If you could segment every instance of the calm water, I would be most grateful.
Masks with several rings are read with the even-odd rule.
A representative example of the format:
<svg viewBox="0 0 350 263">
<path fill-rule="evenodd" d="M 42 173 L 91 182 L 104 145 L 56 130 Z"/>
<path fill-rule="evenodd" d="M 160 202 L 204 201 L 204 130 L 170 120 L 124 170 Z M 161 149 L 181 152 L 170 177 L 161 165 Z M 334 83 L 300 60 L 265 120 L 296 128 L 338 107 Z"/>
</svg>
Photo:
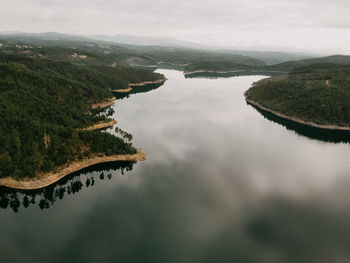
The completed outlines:
<svg viewBox="0 0 350 263">
<path fill-rule="evenodd" d="M 245 103 L 243 94 L 251 84 L 264 76 L 237 77 L 226 79 L 185 79 L 180 71 L 162 70 L 169 80 L 162 86 L 146 93 L 132 94 L 127 98 L 117 101 L 115 108 L 118 126 L 134 135 L 134 144 L 147 154 L 148 160 L 137 164 L 125 163 L 108 166 L 100 166 L 75 175 L 56 186 L 39 193 L 26 194 L 13 192 L 2 196 L 0 214 L 0 262 L 255 262 L 350 262 L 350 145 L 342 139 L 326 139 L 322 136 L 304 136 L 309 134 L 268 119 L 251 106 Z"/>
</svg>

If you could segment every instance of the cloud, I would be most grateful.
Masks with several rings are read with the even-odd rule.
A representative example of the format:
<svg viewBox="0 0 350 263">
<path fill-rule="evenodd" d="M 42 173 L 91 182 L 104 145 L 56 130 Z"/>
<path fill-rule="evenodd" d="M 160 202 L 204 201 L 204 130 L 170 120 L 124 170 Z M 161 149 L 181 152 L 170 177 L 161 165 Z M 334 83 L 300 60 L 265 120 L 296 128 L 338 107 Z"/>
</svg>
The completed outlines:
<svg viewBox="0 0 350 263">
<path fill-rule="evenodd" d="M 244 1 L 230 0 L 206 0 L 202 1 L 186 0 L 171 1 L 167 0 L 120 0 L 116 1 L 110 0 L 62 0 L 58 1 L 50 0 L 2 0 L 0 6 L 0 16 L 2 20 L 0 27 L 0 31 L 15 30 L 35 32 L 54 31 L 73 33 L 100 34 L 134 34 L 175 37 L 207 44 L 214 41 L 221 45 L 236 45 L 240 42 L 244 45 L 254 45 L 254 39 L 269 46 L 273 44 L 269 36 L 275 39 L 276 33 L 299 30 L 300 34 L 293 34 L 297 39 L 287 38 L 292 45 L 301 48 L 305 43 L 299 41 L 301 37 L 306 37 L 304 32 L 322 29 L 326 32 L 337 32 L 341 30 L 350 30 L 350 2 L 343 0 L 328 1 L 324 0 L 248 0 Z M 344 37 L 343 33 L 337 34 L 333 42 L 338 42 Z M 332 48 L 332 44 L 329 39 L 327 47 Z M 350 40 L 346 40 L 344 46 L 349 44 Z M 321 36 L 316 36 L 318 42 Z M 261 36 L 265 31 L 266 37 Z M 315 38 L 309 34 L 308 38 Z M 242 37 L 249 34 L 249 37 Z"/>
</svg>

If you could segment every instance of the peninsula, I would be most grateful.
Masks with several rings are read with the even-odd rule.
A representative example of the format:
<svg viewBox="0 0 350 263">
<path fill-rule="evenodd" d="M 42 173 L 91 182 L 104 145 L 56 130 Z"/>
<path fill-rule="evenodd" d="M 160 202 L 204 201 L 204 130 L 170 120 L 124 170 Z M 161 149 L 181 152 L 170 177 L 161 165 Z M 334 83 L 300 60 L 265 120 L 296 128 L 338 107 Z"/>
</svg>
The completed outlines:
<svg viewBox="0 0 350 263">
<path fill-rule="evenodd" d="M 261 80 L 253 85 L 245 94 L 246 101 L 254 106 L 280 117 L 292 121 L 305 125 L 322 129 L 350 131 L 350 66 L 321 64 L 317 64 L 299 68 L 294 70 L 286 76 L 275 77 Z"/>
<path fill-rule="evenodd" d="M 145 155 L 135 149 L 128 138 L 115 136 L 111 134 L 98 131 L 104 128 L 114 126 L 116 121 L 108 118 L 103 114 L 97 114 L 114 104 L 114 99 L 112 90 L 128 88 L 129 83 L 147 83 L 166 79 L 163 75 L 149 71 L 127 67 L 111 67 L 93 64 L 78 64 L 67 61 L 56 61 L 48 59 L 0 54 L 0 113 L 1 117 L 0 122 L 0 186 L 4 186 L 18 189 L 35 189 L 44 187 L 57 181 L 69 174 L 95 164 L 118 161 L 138 161 L 145 160 Z"/>
</svg>

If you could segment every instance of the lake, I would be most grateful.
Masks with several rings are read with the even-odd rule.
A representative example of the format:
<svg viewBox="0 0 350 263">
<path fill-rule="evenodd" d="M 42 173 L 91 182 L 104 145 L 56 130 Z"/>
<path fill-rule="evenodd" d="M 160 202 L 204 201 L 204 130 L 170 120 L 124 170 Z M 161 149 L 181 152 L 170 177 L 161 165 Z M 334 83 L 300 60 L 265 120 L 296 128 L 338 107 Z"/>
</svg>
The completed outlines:
<svg viewBox="0 0 350 263">
<path fill-rule="evenodd" d="M 169 263 L 198 262 L 350 262 L 350 146 L 347 139 L 336 139 L 318 135 L 317 131 L 305 132 L 262 114 L 245 102 L 243 94 L 252 84 L 265 76 L 246 76 L 217 79 L 185 79 L 181 71 L 158 70 L 169 79 L 163 86 L 145 93 L 132 94 L 116 102 L 114 118 L 118 121 L 117 126 L 133 135 L 133 144 L 147 155 L 148 160 L 134 164 L 124 163 L 97 166 L 73 175 L 59 184 L 41 191 L 27 194 L 19 192 L 2 193 L 0 215 L 0 262 L 165 262 Z"/>
</svg>

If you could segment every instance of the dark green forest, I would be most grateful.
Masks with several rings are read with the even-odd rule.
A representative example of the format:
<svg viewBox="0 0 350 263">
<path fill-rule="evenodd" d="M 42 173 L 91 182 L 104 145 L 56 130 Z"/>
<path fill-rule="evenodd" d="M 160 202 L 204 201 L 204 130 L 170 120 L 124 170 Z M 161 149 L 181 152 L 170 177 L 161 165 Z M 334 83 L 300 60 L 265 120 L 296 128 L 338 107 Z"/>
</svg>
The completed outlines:
<svg viewBox="0 0 350 263">
<path fill-rule="evenodd" d="M 240 70 L 244 70 L 255 69 L 256 67 L 257 66 L 239 64 L 229 61 L 202 61 L 194 63 L 193 63 L 185 67 L 185 71 L 193 71 L 200 70 L 219 71 Z"/>
<path fill-rule="evenodd" d="M 98 116 L 91 109 L 92 104 L 113 97 L 112 89 L 125 88 L 129 83 L 160 79 L 162 75 L 143 70 L 95 65 L 74 64 L 68 61 L 54 61 L 46 59 L 32 58 L 22 56 L 0 55 L 0 173 L 2 177 L 11 176 L 16 178 L 33 177 L 38 173 L 51 171 L 74 160 L 80 160 L 95 154 L 104 154 L 109 155 L 116 154 L 135 153 L 136 149 L 128 142 L 121 138 L 98 131 L 85 131 L 79 129 L 107 119 L 103 116 Z"/>
<path fill-rule="evenodd" d="M 296 70 L 308 68 L 308 67 L 313 68 L 317 65 L 317 67 L 329 68 L 332 66 L 342 65 L 343 66 L 350 65 L 350 56 L 335 55 L 333 56 L 324 57 L 318 58 L 308 59 L 296 61 L 290 61 L 282 63 L 271 65 L 253 64 L 242 64 L 226 60 L 221 60 L 213 61 L 203 60 L 196 62 L 190 64 L 185 67 L 185 73 L 195 71 L 201 70 L 206 71 L 217 71 L 216 74 L 210 76 L 226 76 L 219 71 L 242 71 L 236 73 L 233 75 L 242 75 L 263 74 L 274 75 L 281 74 L 285 74 L 296 71 Z M 191 75 L 200 77 L 204 74 L 189 74 Z M 228 78 L 234 74 L 232 74 L 226 74 Z"/>
<path fill-rule="evenodd" d="M 324 125 L 350 126 L 350 66 L 345 66 L 321 63 L 306 66 L 294 69 L 292 72 L 285 76 L 270 78 L 262 80 L 254 84 L 246 93 L 247 98 L 257 102 L 266 107 L 284 114 L 302 119 L 302 120 Z"/>
<path fill-rule="evenodd" d="M 148 46 L 138 46 L 104 41 L 100 41 L 87 38 L 68 36 L 60 34 L 50 33 L 41 35 L 21 34 L 0 35 L 0 43 L 4 45 L 0 49 L 0 53 L 33 57 L 47 58 L 57 61 L 70 61 L 74 63 L 85 64 L 94 64 L 110 66 L 113 65 L 138 67 L 153 70 L 158 67 L 168 67 L 178 69 L 183 69 L 186 65 L 203 61 L 228 61 L 232 63 L 243 65 L 262 66 L 266 64 L 262 61 L 253 57 L 210 50 L 199 50 L 187 48 Z"/>
<path fill-rule="evenodd" d="M 80 37 L 48 34 L 44 36 L 24 35 L 2 35 L 0 43 L 0 176 L 33 177 L 38 173 L 52 171 L 64 164 L 96 154 L 107 154 L 132 153 L 136 151 L 130 143 L 112 135 L 95 131 L 84 131 L 83 128 L 107 119 L 98 109 L 92 110 L 91 105 L 113 97 L 113 90 L 126 89 L 130 83 L 157 80 L 165 76 L 152 72 L 158 65 L 189 71 L 200 70 L 225 71 L 243 70 L 239 74 L 259 74 L 266 71 L 272 73 L 278 71 L 289 72 L 288 76 L 264 80 L 256 84 L 247 93 L 250 97 L 273 109 L 308 120 L 324 124 L 349 125 L 350 116 L 348 88 L 350 56 L 336 56 L 288 62 L 272 65 L 268 65 L 259 59 L 237 54 L 184 48 L 126 45 L 103 41 L 95 41 Z M 146 91 L 155 87 L 134 88 L 131 92 L 118 96 L 128 96 L 135 93 Z M 136 69 L 135 67 L 147 68 L 151 70 Z"/>
</svg>

